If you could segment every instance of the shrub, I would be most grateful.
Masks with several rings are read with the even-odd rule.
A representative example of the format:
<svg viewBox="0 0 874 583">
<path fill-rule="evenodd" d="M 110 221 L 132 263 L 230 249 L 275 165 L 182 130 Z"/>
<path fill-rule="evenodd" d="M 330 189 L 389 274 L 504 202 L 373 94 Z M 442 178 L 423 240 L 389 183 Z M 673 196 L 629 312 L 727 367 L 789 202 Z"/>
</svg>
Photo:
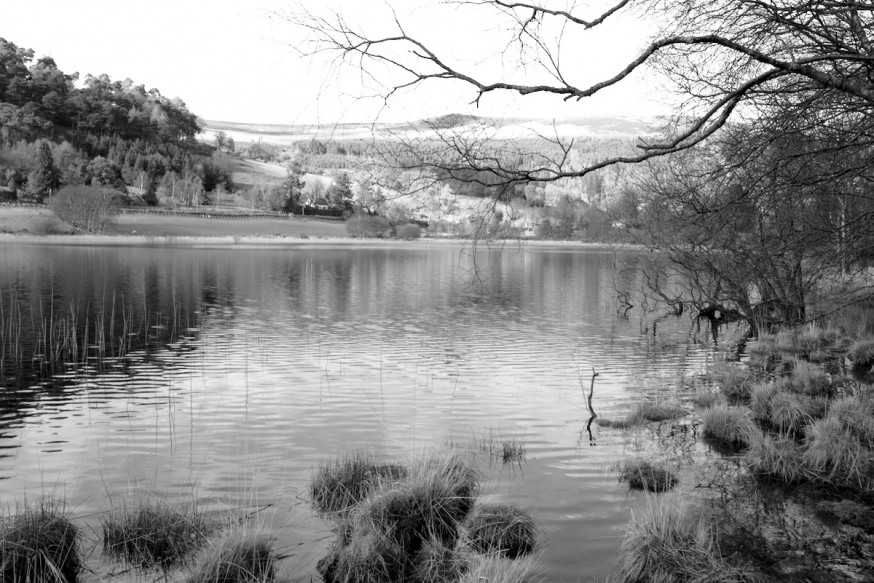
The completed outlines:
<svg viewBox="0 0 874 583">
<path fill-rule="evenodd" d="M 396 226 L 395 231 L 396 237 L 399 239 L 411 240 L 420 238 L 421 234 L 421 229 L 418 225 L 411 223 L 407 223 Z"/>
<path fill-rule="evenodd" d="M 663 492 L 672 489 L 678 481 L 677 477 L 667 469 L 660 465 L 654 465 L 642 460 L 633 460 L 625 463 L 622 468 L 619 480 L 627 482 L 630 488 L 655 492 Z"/>
<path fill-rule="evenodd" d="M 356 213 L 346 220 L 345 225 L 347 231 L 351 236 L 358 237 L 384 237 L 390 230 L 391 226 L 388 220 L 383 217 Z"/>
<path fill-rule="evenodd" d="M 396 480 L 405 477 L 407 472 L 404 467 L 392 464 L 379 463 L 368 457 L 361 454 L 354 454 L 345 456 L 319 467 L 314 474 L 311 483 L 311 499 L 314 506 L 322 512 L 347 512 L 366 497 L 382 480 Z"/>
<path fill-rule="evenodd" d="M 276 557 L 273 547 L 273 540 L 256 530 L 248 528 L 237 528 L 226 533 L 219 538 L 207 543 L 202 553 L 198 556 L 196 564 L 187 583 L 268 583 L 274 581 Z"/>
<path fill-rule="evenodd" d="M 501 504 L 483 504 L 477 506 L 465 523 L 469 537 L 469 544 L 477 552 L 485 554 L 496 554 L 512 559 L 532 553 L 536 549 L 538 535 L 533 519 L 526 513 L 516 506 Z"/>
<path fill-rule="evenodd" d="M 717 405 L 705 411 L 703 417 L 704 435 L 735 445 L 748 445 L 757 431 L 755 424 L 750 418 L 747 408 L 724 405 Z"/>
<path fill-rule="evenodd" d="M 643 509 L 633 512 L 621 545 L 618 574 L 618 581 L 622 583 L 715 581 L 726 583 L 759 581 L 761 577 L 755 572 L 742 565 L 730 564 L 721 557 L 713 530 L 703 519 L 694 516 L 681 506 L 673 496 L 649 499 Z"/>
<path fill-rule="evenodd" d="M 185 507 L 175 507 L 159 501 L 144 501 L 133 503 L 111 513 L 102 523 L 104 549 L 107 555 L 143 569 L 156 567 L 167 569 L 183 560 L 207 538 L 218 527 L 192 505 Z"/>
<path fill-rule="evenodd" d="M 36 505 L 25 504 L 21 511 L 10 517 L 4 516 L 0 522 L 0 577 L 4 583 L 14 583 L 75 581 L 82 567 L 79 544 L 80 532 L 62 513 L 57 502 L 43 501 Z"/>
<path fill-rule="evenodd" d="M 102 232 L 121 206 L 119 193 L 112 189 L 93 186 L 80 186 L 63 187 L 56 195 L 52 197 L 49 206 L 56 216 L 79 230 L 92 233 Z"/>
</svg>

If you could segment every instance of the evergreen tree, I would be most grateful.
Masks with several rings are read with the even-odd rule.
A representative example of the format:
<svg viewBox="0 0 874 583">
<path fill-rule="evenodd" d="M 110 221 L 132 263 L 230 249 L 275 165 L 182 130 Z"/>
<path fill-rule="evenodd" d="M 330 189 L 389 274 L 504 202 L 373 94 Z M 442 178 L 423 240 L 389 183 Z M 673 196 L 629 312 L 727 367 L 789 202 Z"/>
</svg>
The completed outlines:
<svg viewBox="0 0 874 583">
<path fill-rule="evenodd" d="M 27 190 L 29 195 L 35 199 L 40 200 L 51 195 L 58 188 L 59 182 L 59 171 L 54 161 L 48 141 L 42 140 L 39 145 L 38 149 L 36 165 L 34 169 L 28 176 Z"/>
</svg>

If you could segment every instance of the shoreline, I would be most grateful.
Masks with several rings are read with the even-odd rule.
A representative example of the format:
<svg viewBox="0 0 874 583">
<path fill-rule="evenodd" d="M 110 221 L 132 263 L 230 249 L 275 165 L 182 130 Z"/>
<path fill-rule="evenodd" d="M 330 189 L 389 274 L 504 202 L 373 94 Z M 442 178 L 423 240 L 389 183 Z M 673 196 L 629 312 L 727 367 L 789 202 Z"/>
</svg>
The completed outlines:
<svg viewBox="0 0 874 583">
<path fill-rule="evenodd" d="M 152 247 L 207 248 L 236 248 L 240 249 L 314 247 L 401 248 L 437 246 L 474 246 L 488 249 L 514 247 L 522 250 L 529 246 L 543 249 L 596 251 L 641 250 L 641 246 L 625 243 L 614 243 L 512 239 L 423 238 L 410 240 L 324 236 L 301 237 L 278 235 L 226 235 L 216 236 L 97 234 L 55 235 L 40 235 L 0 233 L 0 244 L 62 246 Z"/>
</svg>

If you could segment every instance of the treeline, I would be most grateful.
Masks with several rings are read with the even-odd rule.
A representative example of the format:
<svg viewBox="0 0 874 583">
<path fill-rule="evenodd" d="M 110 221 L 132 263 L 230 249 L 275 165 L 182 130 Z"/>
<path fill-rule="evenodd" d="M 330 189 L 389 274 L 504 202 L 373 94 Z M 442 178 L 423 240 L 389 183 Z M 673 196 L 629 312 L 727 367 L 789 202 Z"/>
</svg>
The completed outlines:
<svg viewBox="0 0 874 583">
<path fill-rule="evenodd" d="M 61 71 L 51 57 L 34 58 L 34 52 L 0 38 L 0 197 L 40 201 L 60 186 L 87 184 L 109 186 L 124 190 L 125 184 L 134 187 L 133 192 L 146 202 L 155 204 L 160 196 L 185 204 L 197 204 L 203 201 L 203 193 L 221 185 L 231 188 L 228 164 L 214 157 L 214 148 L 197 142 L 194 138 L 200 130 L 199 121 L 180 99 L 164 97 L 157 88 L 148 89 L 129 80 L 113 81 L 107 75 L 87 76 L 80 85 L 78 73 L 68 74 Z M 184 198 L 175 198 L 178 190 Z"/>
</svg>

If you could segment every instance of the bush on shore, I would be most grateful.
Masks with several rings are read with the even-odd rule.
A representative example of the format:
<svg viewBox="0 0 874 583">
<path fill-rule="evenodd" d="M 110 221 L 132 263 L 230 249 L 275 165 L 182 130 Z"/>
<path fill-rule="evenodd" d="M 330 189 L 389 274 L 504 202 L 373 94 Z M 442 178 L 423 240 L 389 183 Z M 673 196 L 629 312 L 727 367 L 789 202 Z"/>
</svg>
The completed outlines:
<svg viewBox="0 0 874 583">
<path fill-rule="evenodd" d="M 70 224 L 78 230 L 90 233 L 97 233 L 102 232 L 118 212 L 121 205 L 121 194 L 117 191 L 104 187 L 79 185 L 65 187 L 52 197 L 49 203 L 50 208 L 58 218 Z"/>
</svg>

